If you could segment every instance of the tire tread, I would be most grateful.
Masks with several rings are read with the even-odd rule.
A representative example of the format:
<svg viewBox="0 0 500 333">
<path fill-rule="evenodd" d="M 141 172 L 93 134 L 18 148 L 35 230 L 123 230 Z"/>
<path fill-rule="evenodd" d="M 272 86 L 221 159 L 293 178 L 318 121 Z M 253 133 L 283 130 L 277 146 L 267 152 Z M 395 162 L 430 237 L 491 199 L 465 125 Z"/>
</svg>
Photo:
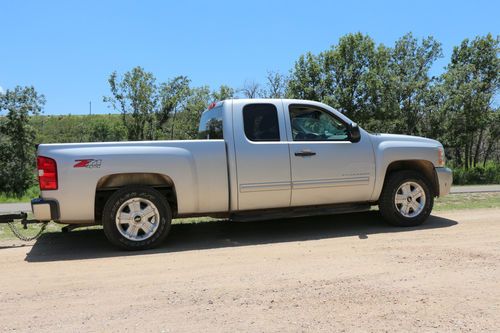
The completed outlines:
<svg viewBox="0 0 500 333">
<path fill-rule="evenodd" d="M 104 233 L 107 238 L 113 245 L 126 250 L 143 250 L 152 248 L 161 244 L 167 236 L 170 230 L 172 215 L 170 207 L 166 199 L 158 191 L 151 187 L 134 185 L 125 187 L 118 190 L 110 196 L 104 207 L 103 214 L 103 227 Z M 117 229 L 115 223 L 115 215 L 117 210 L 123 202 L 134 197 L 141 197 L 149 200 L 156 205 L 160 213 L 160 225 L 156 233 L 150 238 L 140 241 L 132 241 L 122 236 Z"/>
<path fill-rule="evenodd" d="M 420 225 L 426 220 L 432 211 L 434 200 L 430 184 L 424 176 L 418 172 L 413 170 L 404 170 L 400 171 L 396 171 L 388 175 L 386 178 L 382 192 L 379 199 L 379 209 L 381 214 L 386 221 L 395 226 L 400 226 L 407 227 Z M 398 212 L 394 204 L 394 195 L 400 185 L 407 181 L 414 181 L 420 184 L 425 191 L 426 201 L 424 209 L 418 216 L 411 218 L 405 217 Z"/>
</svg>

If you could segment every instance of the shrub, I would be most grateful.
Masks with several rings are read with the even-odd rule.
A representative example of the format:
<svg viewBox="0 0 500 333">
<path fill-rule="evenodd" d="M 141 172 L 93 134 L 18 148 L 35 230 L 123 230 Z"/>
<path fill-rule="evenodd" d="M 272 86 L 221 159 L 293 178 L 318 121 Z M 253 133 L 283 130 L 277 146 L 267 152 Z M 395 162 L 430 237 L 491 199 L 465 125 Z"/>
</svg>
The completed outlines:
<svg viewBox="0 0 500 333">
<path fill-rule="evenodd" d="M 481 166 L 477 166 L 472 168 L 467 169 L 463 168 L 453 168 L 453 184 L 456 185 L 481 184 L 500 184 L 500 164 L 491 162 L 487 163 L 485 167 Z"/>
</svg>

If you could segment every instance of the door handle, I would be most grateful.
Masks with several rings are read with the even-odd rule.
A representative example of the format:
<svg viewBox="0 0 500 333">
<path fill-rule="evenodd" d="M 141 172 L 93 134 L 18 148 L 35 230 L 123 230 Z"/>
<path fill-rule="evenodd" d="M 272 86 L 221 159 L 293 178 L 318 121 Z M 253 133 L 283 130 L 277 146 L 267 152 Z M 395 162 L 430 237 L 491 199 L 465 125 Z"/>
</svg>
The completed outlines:
<svg viewBox="0 0 500 333">
<path fill-rule="evenodd" d="M 312 151 L 298 151 L 300 152 L 295 152 L 295 156 L 299 156 L 303 157 L 312 156 L 316 155 L 316 153 Z"/>
</svg>

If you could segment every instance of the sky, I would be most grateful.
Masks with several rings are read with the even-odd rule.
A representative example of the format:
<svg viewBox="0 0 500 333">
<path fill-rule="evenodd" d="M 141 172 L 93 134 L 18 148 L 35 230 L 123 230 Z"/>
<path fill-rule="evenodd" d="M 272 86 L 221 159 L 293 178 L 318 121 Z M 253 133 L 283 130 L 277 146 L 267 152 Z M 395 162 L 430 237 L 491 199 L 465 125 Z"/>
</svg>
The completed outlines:
<svg viewBox="0 0 500 333">
<path fill-rule="evenodd" d="M 113 71 L 122 73 L 136 66 L 141 66 L 154 74 L 160 83 L 178 75 L 187 75 L 195 86 L 208 85 L 214 89 L 224 83 L 238 89 L 247 81 L 264 82 L 267 71 L 272 70 L 287 73 L 299 56 L 309 51 L 317 53 L 327 49 L 345 34 L 359 32 L 367 34 L 378 43 L 392 46 L 397 39 L 409 31 L 419 38 L 431 35 L 442 43 L 444 58 L 438 60 L 432 70 L 433 75 L 440 74 L 449 60 L 454 46 L 459 45 L 462 40 L 489 33 L 500 35 L 500 0 L 443 1 L 436 0 L 400 1 L 313 1 L 214 1 L 89 1 L 24 1 L 0 0 L 0 91 L 20 85 L 32 85 L 47 98 L 44 114 L 87 114 L 92 101 L 92 113 L 113 113 L 101 99 L 110 94 L 107 79 Z"/>
</svg>

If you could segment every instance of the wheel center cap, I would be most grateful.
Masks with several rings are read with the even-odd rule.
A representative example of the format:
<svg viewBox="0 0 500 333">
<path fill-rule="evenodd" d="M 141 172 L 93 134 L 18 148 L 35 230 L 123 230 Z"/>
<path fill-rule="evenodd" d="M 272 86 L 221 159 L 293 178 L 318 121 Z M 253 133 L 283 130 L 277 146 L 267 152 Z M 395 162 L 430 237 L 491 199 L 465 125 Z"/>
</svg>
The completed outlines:
<svg viewBox="0 0 500 333">
<path fill-rule="evenodd" d="M 409 204 L 412 200 L 412 198 L 411 197 L 407 197 L 407 201 Z"/>
<path fill-rule="evenodd" d="M 141 216 L 137 215 L 133 218 L 133 219 L 135 223 L 139 223 L 141 220 L 142 219 Z"/>
</svg>

